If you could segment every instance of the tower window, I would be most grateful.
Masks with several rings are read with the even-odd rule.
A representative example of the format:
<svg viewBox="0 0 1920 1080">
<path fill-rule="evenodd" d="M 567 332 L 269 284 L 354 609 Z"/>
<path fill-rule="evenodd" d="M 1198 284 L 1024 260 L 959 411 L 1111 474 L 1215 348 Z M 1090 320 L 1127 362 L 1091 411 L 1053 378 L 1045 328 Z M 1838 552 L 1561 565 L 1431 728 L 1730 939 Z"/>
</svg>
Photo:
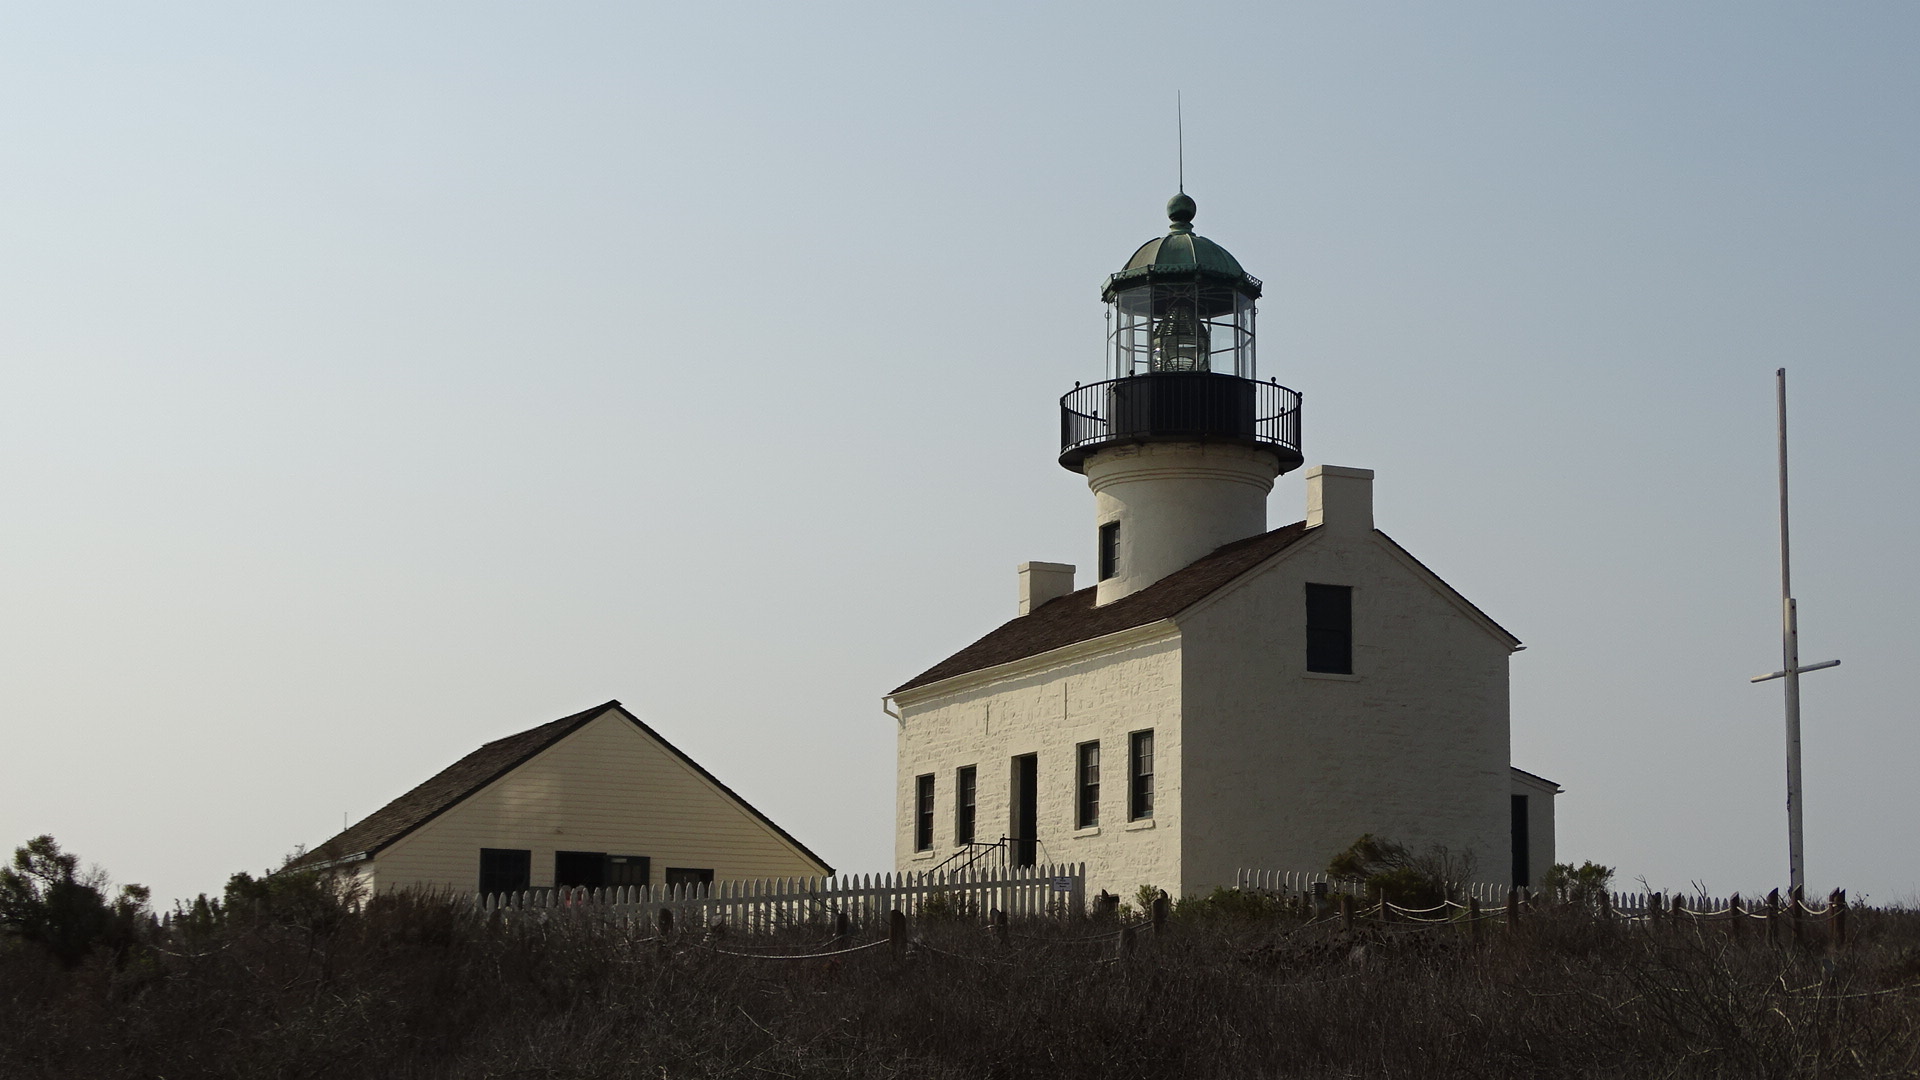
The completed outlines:
<svg viewBox="0 0 1920 1080">
<path fill-rule="evenodd" d="M 1154 811 L 1153 785 L 1154 771 L 1154 734 L 1152 730 L 1133 732 L 1129 738 L 1129 820 L 1151 819 Z"/>
<path fill-rule="evenodd" d="M 1077 749 L 1077 801 L 1076 828 L 1090 828 L 1099 825 L 1100 755 L 1100 744 L 1096 741 L 1080 744 Z"/>
<path fill-rule="evenodd" d="M 917 778 L 916 789 L 915 828 L 915 851 L 930 850 L 933 846 L 934 814 L 934 775 L 925 773 Z"/>
<path fill-rule="evenodd" d="M 1103 581 L 1115 577 L 1118 571 L 1119 537 L 1120 522 L 1111 521 L 1100 525 L 1098 534 L 1099 580 Z"/>
<path fill-rule="evenodd" d="M 971 844 L 975 838 L 977 775 L 977 766 L 969 766 L 958 769 L 956 775 L 955 842 L 960 845 Z"/>
<path fill-rule="evenodd" d="M 1352 674 L 1352 587 L 1346 586 L 1316 584 L 1305 585 L 1307 645 L 1307 670 L 1311 672 L 1342 674 Z"/>
</svg>

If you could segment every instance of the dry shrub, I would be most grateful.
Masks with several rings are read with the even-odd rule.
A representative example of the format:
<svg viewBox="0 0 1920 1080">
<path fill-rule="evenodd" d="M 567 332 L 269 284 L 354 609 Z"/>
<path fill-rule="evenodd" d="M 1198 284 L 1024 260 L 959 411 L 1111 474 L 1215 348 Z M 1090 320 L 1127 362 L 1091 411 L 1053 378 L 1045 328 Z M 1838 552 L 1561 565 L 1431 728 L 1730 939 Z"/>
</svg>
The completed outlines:
<svg viewBox="0 0 1920 1080">
<path fill-rule="evenodd" d="M 800 929 L 773 936 L 682 934 L 663 948 L 648 927 L 625 927 L 583 909 L 501 921 L 476 916 L 445 895 L 378 896 L 344 918 L 239 917 L 154 931 L 138 963 L 91 960 L 70 971 L 23 945 L 0 949 L 0 1075 L 31 1077 L 916 1077 L 1600 1077 L 1906 1076 L 1920 1066 L 1920 912 L 1855 911 L 1853 944 L 1835 953 L 1823 939 L 1770 943 L 1757 923 L 1735 938 L 1717 924 L 1607 925 L 1574 908 L 1531 913 L 1516 932 L 1490 919 L 1476 940 L 1463 925 L 1359 927 L 1304 922 L 1287 908 L 1243 904 L 1174 922 L 1163 939 L 1143 934 L 1132 957 L 1115 959 L 1117 938 L 1093 923 L 1015 922 L 1007 946 L 962 912 L 916 923 L 920 941 L 901 958 L 885 945 L 846 955 L 790 961 L 743 955 L 826 949 L 830 930 Z"/>
</svg>

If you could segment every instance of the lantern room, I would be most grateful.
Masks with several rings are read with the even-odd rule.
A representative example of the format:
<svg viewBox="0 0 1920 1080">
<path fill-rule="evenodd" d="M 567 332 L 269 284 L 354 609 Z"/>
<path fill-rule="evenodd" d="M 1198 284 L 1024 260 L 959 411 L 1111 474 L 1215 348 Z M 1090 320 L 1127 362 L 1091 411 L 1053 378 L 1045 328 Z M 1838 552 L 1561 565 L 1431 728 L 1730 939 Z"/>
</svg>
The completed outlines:
<svg viewBox="0 0 1920 1080">
<path fill-rule="evenodd" d="M 1196 202 L 1182 191 L 1168 202 L 1169 232 L 1139 247 L 1124 267 L 1105 281 L 1101 294 L 1108 307 L 1108 380 L 1077 387 L 1062 398 L 1062 466 L 1080 472 L 1087 456 L 1109 445 L 1152 442 L 1226 442 L 1267 450 L 1277 458 L 1279 473 L 1299 467 L 1300 395 L 1274 381 L 1258 382 L 1255 352 L 1255 314 L 1262 287 L 1226 249 L 1193 231 Z"/>
<path fill-rule="evenodd" d="M 1101 293 L 1109 308 L 1109 357 L 1113 379 L 1147 373 L 1206 372 L 1256 379 L 1254 341 L 1255 304 L 1261 294 L 1261 281 L 1246 273 L 1227 250 L 1193 231 L 1194 200 L 1182 192 L 1169 201 L 1170 233 L 1140 246 L 1123 269 L 1108 278 Z"/>
</svg>

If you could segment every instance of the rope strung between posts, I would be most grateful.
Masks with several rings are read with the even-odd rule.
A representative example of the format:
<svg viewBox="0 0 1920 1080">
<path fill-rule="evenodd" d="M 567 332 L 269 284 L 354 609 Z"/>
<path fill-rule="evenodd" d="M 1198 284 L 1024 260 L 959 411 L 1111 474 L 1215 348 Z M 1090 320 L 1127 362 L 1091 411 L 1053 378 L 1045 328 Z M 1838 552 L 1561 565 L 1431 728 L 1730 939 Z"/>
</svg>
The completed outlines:
<svg viewBox="0 0 1920 1080">
<path fill-rule="evenodd" d="M 704 944 L 697 947 L 717 954 L 741 958 L 779 960 L 806 960 L 827 958 L 846 955 L 890 944 L 888 940 L 881 940 L 834 951 L 781 955 L 733 952 Z"/>
</svg>

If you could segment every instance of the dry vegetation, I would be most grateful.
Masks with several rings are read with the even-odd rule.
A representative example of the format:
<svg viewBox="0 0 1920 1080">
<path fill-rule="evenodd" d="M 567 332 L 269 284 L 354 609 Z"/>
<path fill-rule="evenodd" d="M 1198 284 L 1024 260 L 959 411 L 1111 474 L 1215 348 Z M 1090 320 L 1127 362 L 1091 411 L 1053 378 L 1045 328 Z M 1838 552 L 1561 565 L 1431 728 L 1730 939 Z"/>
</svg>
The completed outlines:
<svg viewBox="0 0 1920 1080">
<path fill-rule="evenodd" d="M 900 957 L 887 945 L 831 958 L 795 960 L 727 955 L 694 933 L 665 941 L 588 916 L 489 923 L 444 897 L 384 896 L 353 912 L 318 891 L 292 889 L 192 911 L 130 945 L 98 950 L 71 968 L 29 942 L 0 939 L 0 1075 L 12 1077 L 1008 1077 L 1739 1077 L 1920 1075 L 1920 911 L 1855 910 L 1848 948 L 1835 950 L 1816 926 L 1802 943 L 1769 943 L 1763 926 L 1619 926 L 1570 908 L 1532 913 L 1515 932 L 1490 919 L 1477 942 L 1460 925 L 1423 930 L 1311 923 L 1245 899 L 1183 904 L 1163 935 L 1144 933 L 1123 961 L 1101 922 L 1015 924 L 1005 945 L 964 916 L 923 920 L 911 930 L 924 943 Z M 822 934 L 793 931 L 780 939 L 724 937 L 720 950 L 788 953 L 828 947 Z"/>
</svg>

